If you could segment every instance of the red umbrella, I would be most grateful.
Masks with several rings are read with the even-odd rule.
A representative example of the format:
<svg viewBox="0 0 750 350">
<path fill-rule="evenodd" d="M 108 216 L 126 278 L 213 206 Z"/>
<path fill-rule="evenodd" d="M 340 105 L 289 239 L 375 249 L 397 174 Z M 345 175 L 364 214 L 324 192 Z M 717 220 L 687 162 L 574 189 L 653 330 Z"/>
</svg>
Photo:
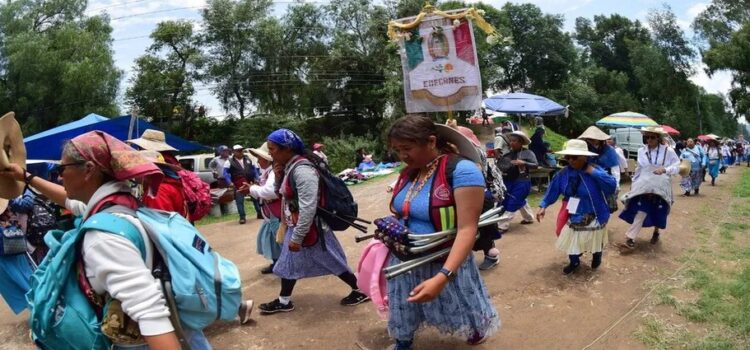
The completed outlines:
<svg viewBox="0 0 750 350">
<path fill-rule="evenodd" d="M 670 135 L 680 135 L 680 132 L 671 126 L 665 125 L 660 126 Z"/>
</svg>

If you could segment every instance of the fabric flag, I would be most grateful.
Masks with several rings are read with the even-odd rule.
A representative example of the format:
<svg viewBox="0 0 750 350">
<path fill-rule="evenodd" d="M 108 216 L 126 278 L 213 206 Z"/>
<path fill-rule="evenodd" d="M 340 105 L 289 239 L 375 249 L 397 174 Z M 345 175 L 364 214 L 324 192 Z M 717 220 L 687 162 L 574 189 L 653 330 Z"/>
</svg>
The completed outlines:
<svg viewBox="0 0 750 350">
<path fill-rule="evenodd" d="M 408 113 L 438 112 L 445 111 L 476 110 L 481 107 L 481 80 L 472 25 L 467 19 L 454 20 L 433 16 L 424 19 L 419 26 L 411 31 L 410 36 L 400 40 L 404 80 L 406 108 Z"/>
</svg>

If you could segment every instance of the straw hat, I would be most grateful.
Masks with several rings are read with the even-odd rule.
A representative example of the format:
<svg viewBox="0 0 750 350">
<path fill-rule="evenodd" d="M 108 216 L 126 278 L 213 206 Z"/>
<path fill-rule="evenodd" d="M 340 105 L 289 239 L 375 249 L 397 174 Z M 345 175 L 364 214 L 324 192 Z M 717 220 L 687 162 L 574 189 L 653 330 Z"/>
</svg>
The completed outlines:
<svg viewBox="0 0 750 350">
<path fill-rule="evenodd" d="M 459 154 L 471 160 L 476 163 L 481 163 L 481 159 L 476 147 L 474 145 L 468 138 L 452 127 L 436 123 L 435 125 L 438 137 L 456 146 L 458 150 Z"/>
<path fill-rule="evenodd" d="M 595 126 L 591 126 L 585 130 L 577 139 L 590 139 L 594 140 L 605 141 L 611 138 L 611 136 L 607 134 L 597 127 Z"/>
<path fill-rule="evenodd" d="M 138 152 L 152 163 L 159 165 L 166 166 L 175 170 L 179 170 L 181 168 L 173 164 L 167 163 L 165 159 L 162 154 L 157 151 L 151 150 L 143 150 Z"/>
<path fill-rule="evenodd" d="M 679 175 L 684 177 L 689 175 L 691 170 L 691 164 L 690 160 L 686 159 L 684 159 L 680 162 L 679 169 Z"/>
<path fill-rule="evenodd" d="M 250 148 L 249 151 L 250 153 L 259 158 L 262 158 L 268 161 L 272 161 L 272 158 L 269 152 L 267 142 L 265 142 L 258 148 Z"/>
<path fill-rule="evenodd" d="M 661 135 L 659 136 L 664 136 L 668 134 L 662 127 L 658 126 L 645 126 L 647 127 L 642 127 L 640 131 L 643 133 L 653 133 Z"/>
<path fill-rule="evenodd" d="M 524 146 L 529 144 L 532 142 L 531 141 L 527 135 L 522 131 L 518 130 L 519 131 L 514 131 L 509 134 L 509 136 L 516 136 L 521 138 L 522 139 L 522 143 Z"/>
<path fill-rule="evenodd" d="M 585 141 L 577 139 L 572 139 L 567 142 L 564 150 L 556 152 L 554 154 L 565 155 L 590 156 L 597 156 L 597 154 L 589 151 L 588 149 L 588 145 Z"/>
<path fill-rule="evenodd" d="M 129 140 L 126 142 L 134 144 L 140 147 L 145 150 L 158 151 L 179 151 L 166 143 L 166 137 L 164 132 L 158 130 L 148 129 L 143 132 L 140 138 L 136 139 Z"/>
<path fill-rule="evenodd" d="M 26 169 L 26 151 L 20 126 L 16 120 L 13 112 L 9 112 L 0 119 L 0 146 L 3 146 L 0 150 L 0 169 L 5 169 L 9 167 L 12 162 Z M 0 198 L 12 199 L 22 195 L 25 187 L 24 181 L 16 181 L 7 177 L 0 177 Z"/>
<path fill-rule="evenodd" d="M 0 215 L 2 215 L 8 207 L 9 201 L 8 199 L 0 198 Z"/>
</svg>

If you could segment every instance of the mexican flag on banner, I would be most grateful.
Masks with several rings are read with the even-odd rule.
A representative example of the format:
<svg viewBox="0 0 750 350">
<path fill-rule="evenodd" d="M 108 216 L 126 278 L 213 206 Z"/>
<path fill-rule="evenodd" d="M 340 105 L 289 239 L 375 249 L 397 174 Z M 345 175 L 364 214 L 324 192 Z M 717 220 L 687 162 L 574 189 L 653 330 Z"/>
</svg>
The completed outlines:
<svg viewBox="0 0 750 350">
<path fill-rule="evenodd" d="M 432 16 L 424 19 L 417 28 L 413 29 L 400 40 L 402 64 L 404 76 L 404 92 L 407 112 L 413 113 L 470 110 L 478 110 L 481 105 L 481 80 L 476 51 L 472 23 L 465 18 L 453 20 L 438 16 Z"/>
</svg>

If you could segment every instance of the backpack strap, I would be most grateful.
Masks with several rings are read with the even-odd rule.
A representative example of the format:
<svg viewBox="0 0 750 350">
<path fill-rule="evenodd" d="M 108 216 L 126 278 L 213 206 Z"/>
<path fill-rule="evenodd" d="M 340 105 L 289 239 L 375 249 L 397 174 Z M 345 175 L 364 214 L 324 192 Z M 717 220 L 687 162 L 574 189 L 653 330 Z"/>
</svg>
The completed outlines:
<svg viewBox="0 0 750 350">
<path fill-rule="evenodd" d="M 123 237 L 134 244 L 141 254 L 141 256 L 145 262 L 146 256 L 146 252 L 145 243 L 141 234 L 134 224 L 127 220 L 112 213 L 113 212 L 118 212 L 118 210 L 110 212 L 102 212 L 95 214 L 88 219 L 81 225 L 80 230 L 83 232 L 94 230 L 110 233 L 119 236 Z M 123 208 L 125 207 L 115 206 L 114 208 Z M 136 216 L 133 211 L 133 216 Z"/>
</svg>

